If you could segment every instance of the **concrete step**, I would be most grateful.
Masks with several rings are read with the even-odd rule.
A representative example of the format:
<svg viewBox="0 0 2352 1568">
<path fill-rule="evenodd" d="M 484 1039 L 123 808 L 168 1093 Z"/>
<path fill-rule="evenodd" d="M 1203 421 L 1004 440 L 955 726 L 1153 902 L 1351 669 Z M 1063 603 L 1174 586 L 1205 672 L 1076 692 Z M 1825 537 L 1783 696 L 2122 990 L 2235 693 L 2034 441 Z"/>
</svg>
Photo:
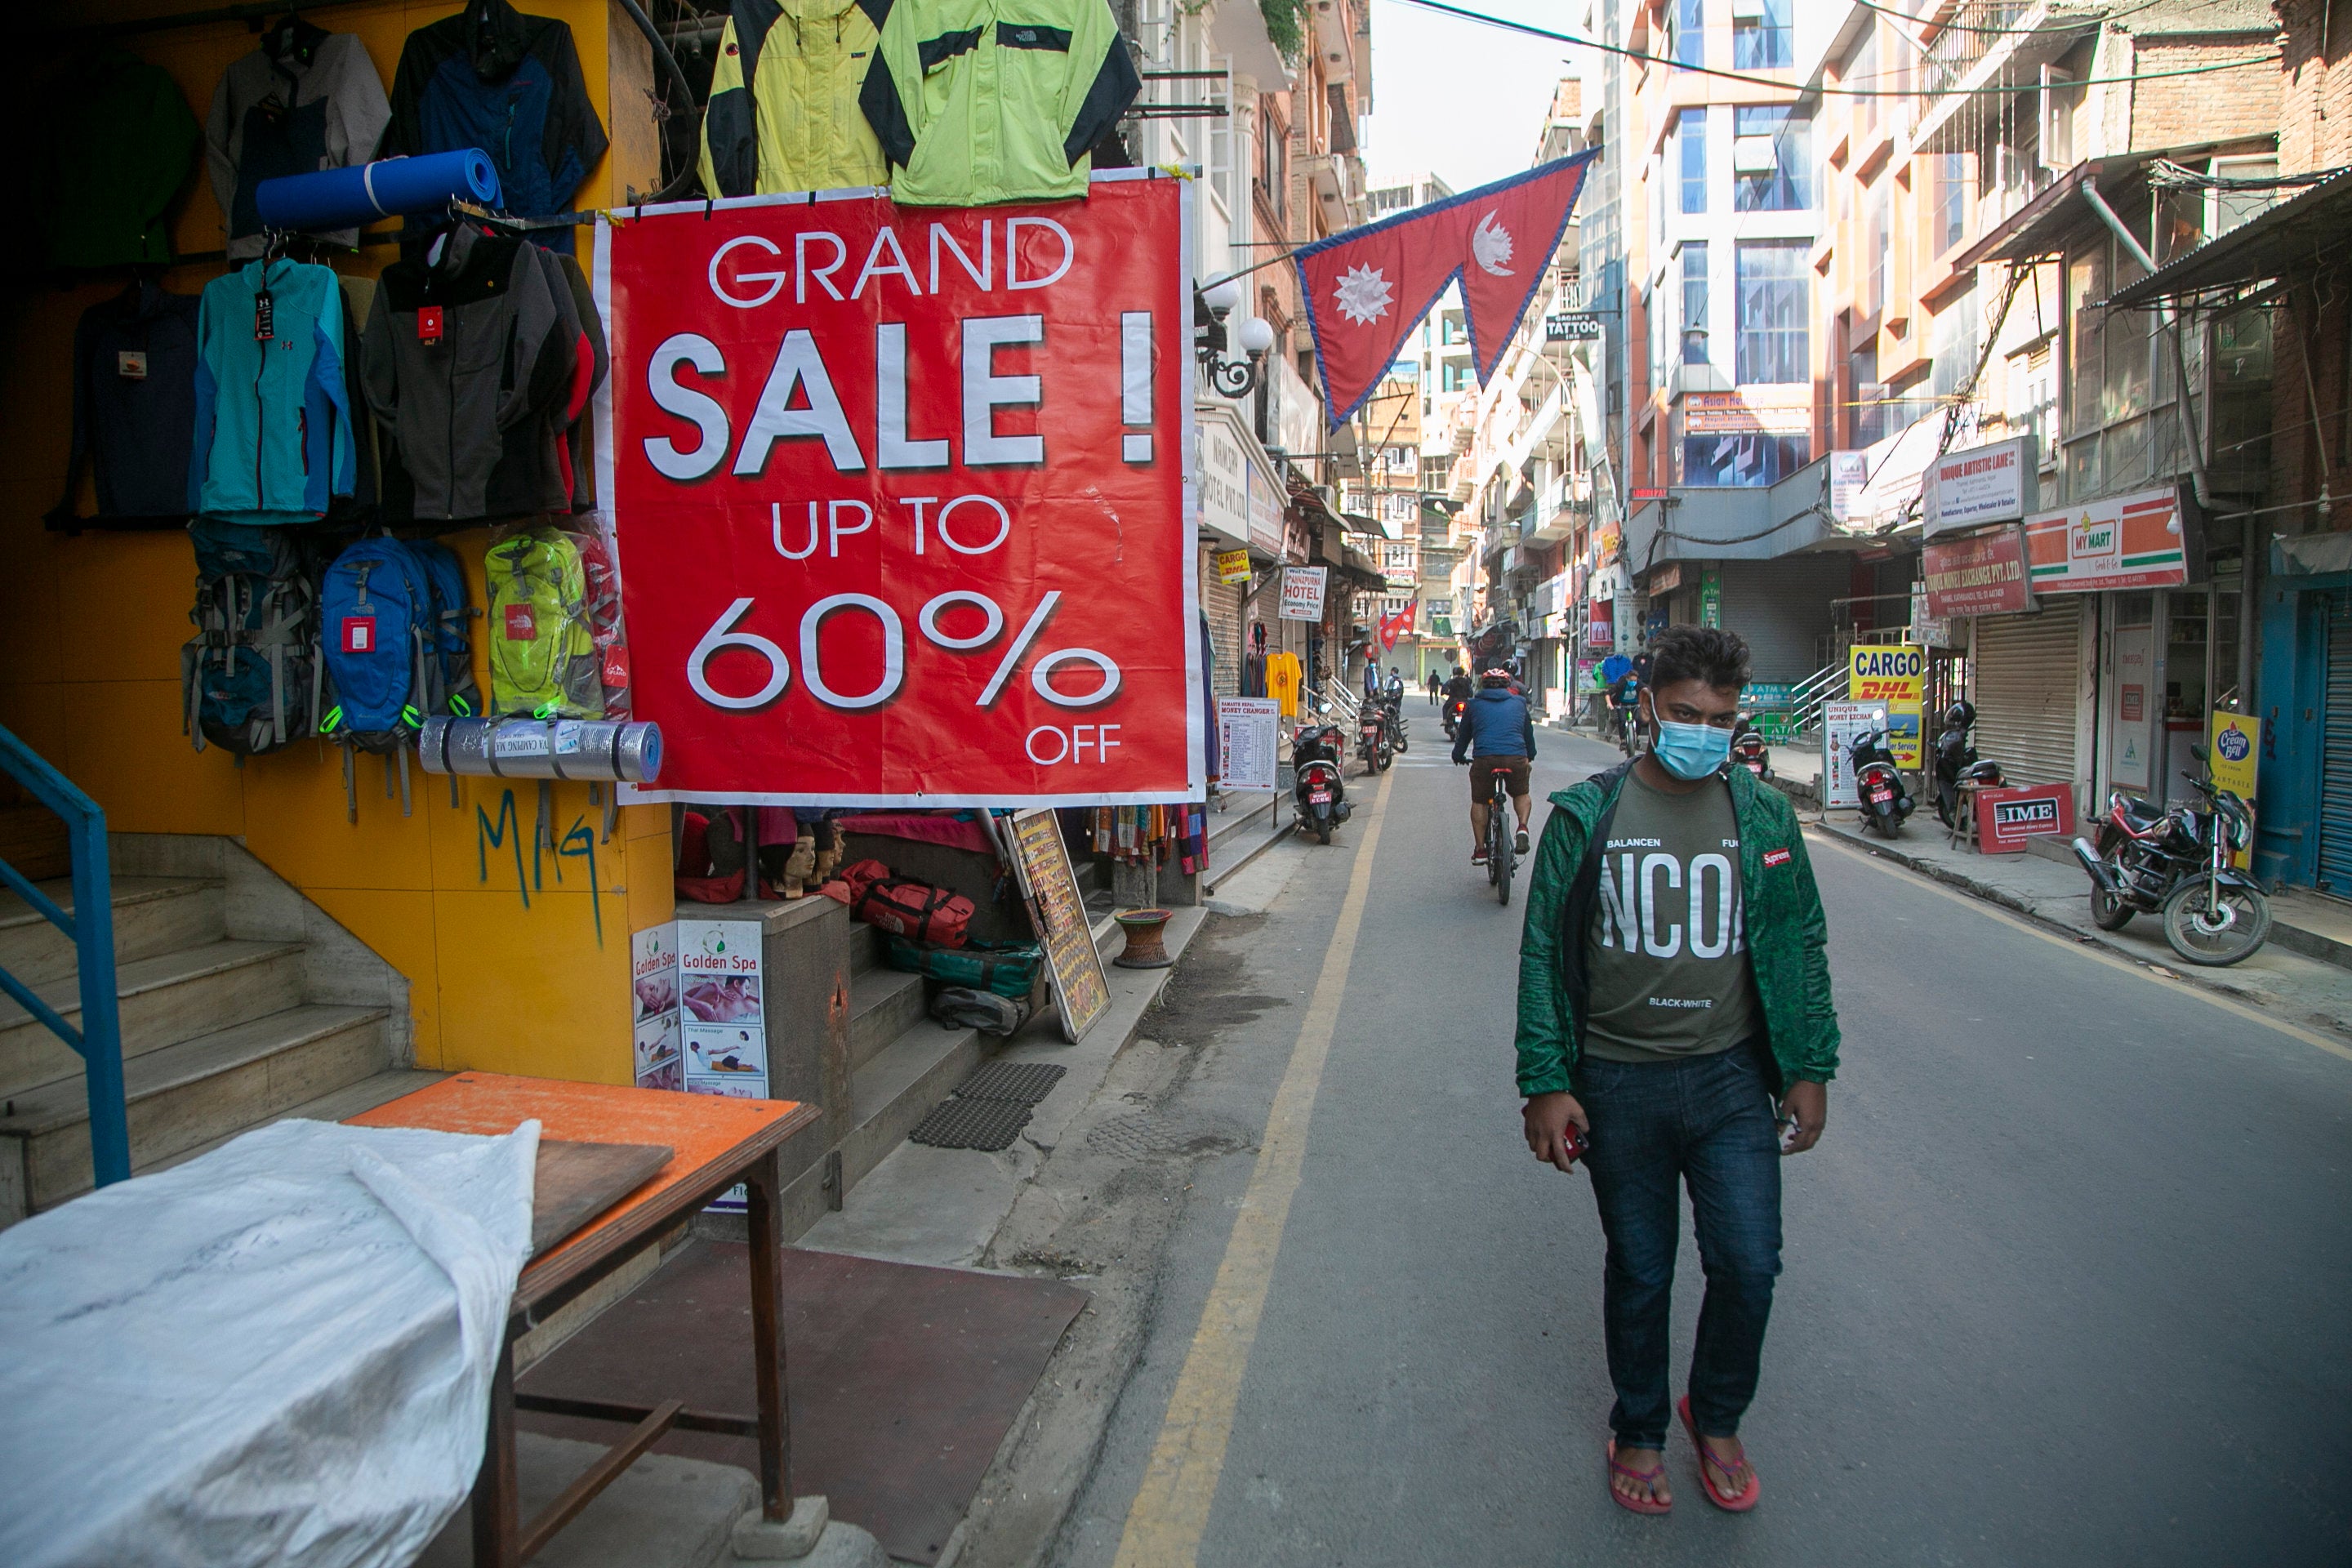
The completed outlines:
<svg viewBox="0 0 2352 1568">
<path fill-rule="evenodd" d="M 1276 794 L 1251 792 L 1237 796 L 1224 815 L 1211 814 L 1209 838 L 1210 862 L 1213 868 L 1225 857 L 1220 852 L 1236 844 L 1245 845 L 1271 830 L 1277 806 L 1286 797 Z"/>
<path fill-rule="evenodd" d="M 133 1170 L 149 1168 L 364 1080 L 390 1068 L 391 1045 L 384 1010 L 332 1005 L 300 1005 L 142 1053 L 124 1063 Z M 14 1096 L 0 1115 L 0 1160 L 10 1167 L 0 1186 L 19 1193 L 31 1211 L 45 1210 L 89 1188 L 92 1179 L 86 1082 L 79 1074 Z"/>
<path fill-rule="evenodd" d="M 118 991 L 123 1052 L 125 1059 L 297 1006 L 301 1001 L 303 945 L 298 942 L 219 941 L 135 961 L 118 966 Z M 11 999 L 0 998 L 0 1097 L 14 1097 L 42 1085 L 80 1074 L 79 1055 Z M 80 1005 L 77 983 L 61 978 L 33 989 L 70 1025 L 79 1026 Z"/>
<path fill-rule="evenodd" d="M 855 972 L 851 985 L 851 1064 L 854 1070 L 863 1065 L 927 1016 L 927 997 L 922 975 L 887 968 Z"/>
<path fill-rule="evenodd" d="M 112 915 L 117 964 L 221 940 L 226 935 L 223 883 L 212 879 L 120 877 L 112 879 Z M 76 973 L 76 945 L 44 915 L 12 892 L 0 891 L 0 968 L 31 986 Z M 69 916 L 74 912 L 70 879 L 58 879 L 36 887 Z"/>
<path fill-rule="evenodd" d="M 278 1114 L 259 1119 L 252 1126 L 295 1119 L 331 1121 L 341 1121 L 445 1079 L 448 1074 L 431 1070 L 391 1068 Z M 159 1161 L 153 1169 L 165 1169 L 192 1160 L 253 1129 L 243 1126 L 175 1155 Z"/>
<path fill-rule="evenodd" d="M 853 1128 L 842 1143 L 845 1192 L 881 1163 L 929 1111 L 947 1097 L 985 1057 L 982 1037 L 974 1029 L 950 1029 L 926 1018 L 900 1035 L 856 1072 L 853 1079 Z"/>
</svg>

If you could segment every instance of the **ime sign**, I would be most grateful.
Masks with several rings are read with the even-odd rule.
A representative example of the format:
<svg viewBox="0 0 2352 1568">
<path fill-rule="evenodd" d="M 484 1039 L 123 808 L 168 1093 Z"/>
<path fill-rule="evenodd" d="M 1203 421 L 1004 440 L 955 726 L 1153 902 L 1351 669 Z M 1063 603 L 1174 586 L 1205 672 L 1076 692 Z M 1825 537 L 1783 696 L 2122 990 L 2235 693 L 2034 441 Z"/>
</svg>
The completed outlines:
<svg viewBox="0 0 2352 1568">
<path fill-rule="evenodd" d="M 2073 828 L 2074 810 L 2071 785 L 2060 784 L 1977 791 L 1975 798 L 1979 846 L 1983 854 L 2022 853 L 2032 837 L 2069 834 Z"/>
<path fill-rule="evenodd" d="M 1205 777 L 1192 520 L 1184 500 L 1194 437 L 1182 181 L 1099 175 L 1085 201 L 967 209 L 898 208 L 885 195 L 678 204 L 600 225 L 594 280 L 614 359 L 599 457 L 621 563 L 637 717 L 662 724 L 668 758 L 660 790 L 632 797 L 787 805 L 935 805 L 1177 803 L 1201 796 Z"/>
</svg>

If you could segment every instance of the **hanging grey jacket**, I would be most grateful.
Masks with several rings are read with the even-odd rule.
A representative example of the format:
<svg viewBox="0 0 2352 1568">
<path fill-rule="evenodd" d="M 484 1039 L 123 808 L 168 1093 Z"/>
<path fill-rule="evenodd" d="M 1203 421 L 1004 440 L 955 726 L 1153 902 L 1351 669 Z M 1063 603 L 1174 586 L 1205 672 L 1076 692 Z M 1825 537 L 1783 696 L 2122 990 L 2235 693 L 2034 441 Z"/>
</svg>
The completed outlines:
<svg viewBox="0 0 2352 1568">
<path fill-rule="evenodd" d="M 362 377 L 368 402 L 386 437 L 383 510 L 386 521 L 447 522 L 568 510 L 567 467 L 554 447 L 575 369 L 579 326 L 568 293 L 559 300 L 552 261 L 524 238 L 465 224 L 451 229 L 436 259 L 396 262 L 383 272 L 362 343 Z"/>
<path fill-rule="evenodd" d="M 216 86 L 205 130 L 209 178 L 227 226 L 227 255 L 234 263 L 260 256 L 265 247 L 255 201 L 256 187 L 265 179 L 347 166 L 369 158 L 391 115 L 381 78 L 359 37 L 331 33 L 290 16 L 264 35 L 259 47 L 232 63 Z M 356 228 L 318 234 L 331 245 L 357 246 Z"/>
</svg>

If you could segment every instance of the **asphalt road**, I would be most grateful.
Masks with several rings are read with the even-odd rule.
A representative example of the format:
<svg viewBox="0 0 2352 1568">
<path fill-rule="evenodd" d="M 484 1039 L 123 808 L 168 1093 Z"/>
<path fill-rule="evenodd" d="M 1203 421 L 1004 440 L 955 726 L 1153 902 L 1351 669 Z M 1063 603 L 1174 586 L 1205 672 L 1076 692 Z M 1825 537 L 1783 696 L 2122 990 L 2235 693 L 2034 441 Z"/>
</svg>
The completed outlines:
<svg viewBox="0 0 2352 1568">
<path fill-rule="evenodd" d="M 1822 1144 L 1786 1168 L 1786 1251 L 1759 1398 L 1743 1432 L 1765 1485 L 1762 1505 L 1745 1518 L 1712 1510 L 1679 1431 L 1667 1450 L 1678 1501 L 1667 1518 L 1635 1518 L 1607 1500 L 1601 1449 L 1610 1395 L 1601 1342 L 1601 1236 L 1586 1182 L 1535 1164 L 1520 1142 L 1510 1043 L 1520 908 L 1501 909 L 1467 861 L 1466 789 L 1419 710 L 1424 747 L 1392 772 L 1362 924 L 1275 1262 L 1198 1542 L 1202 1565 L 1668 1563 L 2297 1564 L 2352 1562 L 2352 1380 L 2344 1342 L 2352 1290 L 2351 1063 L 1895 870 L 1814 839 L 1846 1050 Z M 1315 992 L 1368 818 L 1363 809 L 1330 847 L 1313 847 L 1272 911 L 1203 931 L 1265 1005 L 1217 1036 L 1184 1090 L 1188 1108 L 1263 1128 Z M 1256 1163 L 1247 1150 L 1200 1163 L 1166 1260 L 1153 1330 L 1053 1560 L 1074 1568 L 1114 1562 Z M 1544 736 L 1539 794 L 1614 760 L 1592 742 Z M 1686 1229 L 1675 1314 L 1678 1392 L 1701 1280 Z"/>
</svg>

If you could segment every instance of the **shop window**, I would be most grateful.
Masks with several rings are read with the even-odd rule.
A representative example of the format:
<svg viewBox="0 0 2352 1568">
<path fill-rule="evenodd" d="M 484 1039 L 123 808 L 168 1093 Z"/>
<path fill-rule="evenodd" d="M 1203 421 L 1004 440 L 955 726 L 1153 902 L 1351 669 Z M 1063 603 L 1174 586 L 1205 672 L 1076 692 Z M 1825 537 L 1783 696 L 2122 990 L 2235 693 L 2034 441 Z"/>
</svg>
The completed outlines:
<svg viewBox="0 0 2352 1568">
<path fill-rule="evenodd" d="M 1738 327 L 1736 358 L 1738 382 L 1744 384 L 1788 384 L 1810 381 L 1809 328 L 1810 293 L 1806 258 L 1810 242 L 1800 240 L 1739 241 L 1735 253 Z"/>
<path fill-rule="evenodd" d="M 1684 435 L 1675 455 L 1680 470 L 1677 482 L 1691 487 L 1754 487 L 1772 485 L 1811 461 L 1811 440 L 1804 436 L 1780 436 L 1748 433 L 1732 435 Z"/>
</svg>

